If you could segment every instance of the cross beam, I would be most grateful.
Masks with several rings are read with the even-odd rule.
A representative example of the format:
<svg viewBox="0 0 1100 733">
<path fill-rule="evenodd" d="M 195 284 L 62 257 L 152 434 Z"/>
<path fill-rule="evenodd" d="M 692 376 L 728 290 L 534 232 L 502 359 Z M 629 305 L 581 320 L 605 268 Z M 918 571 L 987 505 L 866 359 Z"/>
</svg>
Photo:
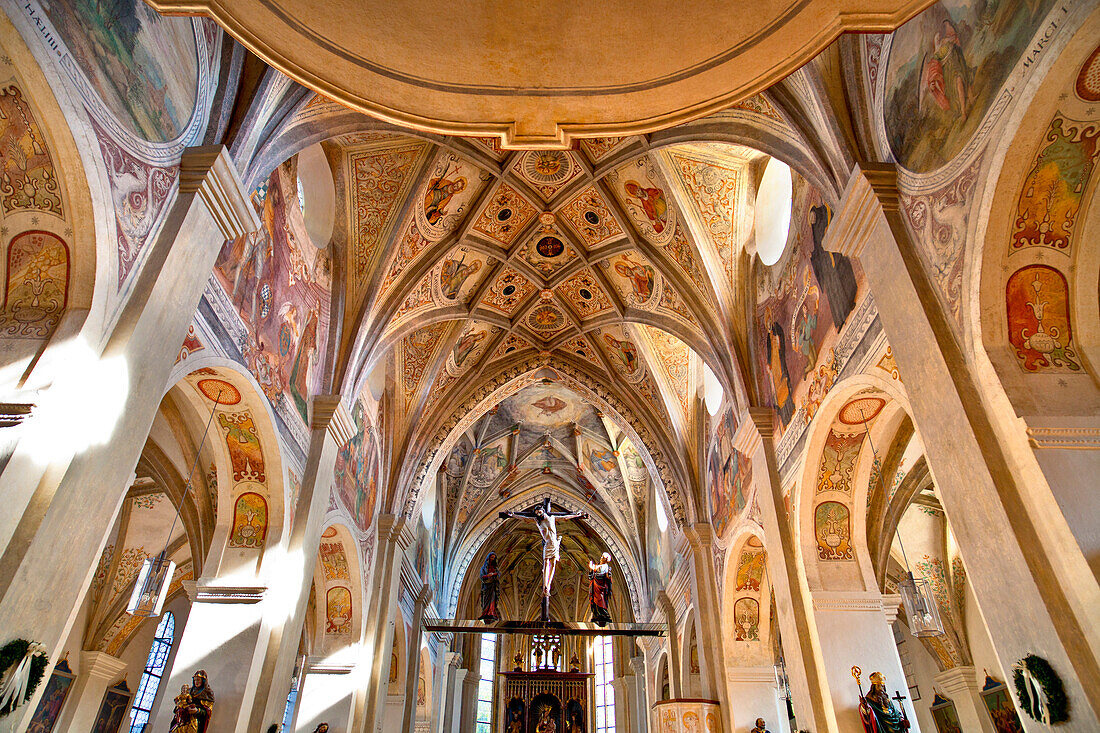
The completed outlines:
<svg viewBox="0 0 1100 733">
<path fill-rule="evenodd" d="M 667 623 L 611 623 L 602 627 L 590 622 L 542 622 L 538 621 L 485 623 L 476 620 L 454 619 L 425 619 L 423 627 L 426 632 L 513 635 L 533 635 L 552 634 L 564 636 L 608 636 L 663 637 L 667 632 Z"/>
</svg>

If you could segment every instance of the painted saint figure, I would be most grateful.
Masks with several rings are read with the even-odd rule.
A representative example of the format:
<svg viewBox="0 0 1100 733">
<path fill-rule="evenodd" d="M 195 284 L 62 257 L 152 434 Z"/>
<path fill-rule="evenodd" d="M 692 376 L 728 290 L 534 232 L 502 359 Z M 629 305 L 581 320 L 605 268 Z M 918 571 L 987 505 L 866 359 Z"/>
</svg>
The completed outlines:
<svg viewBox="0 0 1100 733">
<path fill-rule="evenodd" d="M 479 619 L 486 623 L 491 623 L 499 620 L 498 602 L 499 596 L 499 571 L 497 567 L 497 558 L 495 552 L 490 552 L 485 561 L 480 571 L 481 587 L 481 602 L 482 610 Z"/>
<path fill-rule="evenodd" d="M 768 334 L 767 362 L 772 379 L 776 402 L 776 407 L 785 425 L 789 423 L 794 413 L 794 405 L 790 377 L 786 360 L 786 338 L 781 325 L 777 322 L 772 324 Z"/>
<path fill-rule="evenodd" d="M 466 178 L 459 176 L 452 181 L 446 178 L 450 170 L 449 165 L 444 172 L 430 181 L 424 196 L 425 217 L 430 225 L 437 226 L 442 218 L 447 214 L 447 207 L 454 196 L 464 190 L 467 184 Z"/>
<path fill-rule="evenodd" d="M 873 672 L 869 678 L 871 685 L 869 690 L 865 696 L 861 696 L 859 710 L 865 733 L 903 733 L 910 728 L 910 723 L 894 703 L 885 687 L 885 677 L 879 672 Z"/>
<path fill-rule="evenodd" d="M 560 558 L 560 539 L 556 527 L 556 519 L 588 519 L 588 513 L 551 512 L 549 496 L 543 499 L 542 505 L 529 512 L 499 512 L 501 518 L 514 518 L 533 519 L 536 523 L 543 540 L 543 578 L 542 621 L 549 621 L 549 597 L 557 562 Z"/>
<path fill-rule="evenodd" d="M 590 593 L 590 599 L 592 622 L 602 627 L 612 620 L 609 613 L 609 605 L 612 591 L 611 572 L 611 555 L 605 551 L 601 556 L 599 564 L 589 561 Z"/>
<path fill-rule="evenodd" d="M 632 260 L 625 253 L 615 265 L 616 272 L 630 281 L 635 297 L 642 302 L 648 301 L 652 293 L 654 282 L 655 272 L 653 268 Z"/>
<path fill-rule="evenodd" d="M 664 193 L 660 188 L 644 186 L 633 180 L 627 180 L 624 185 L 625 192 L 642 208 L 645 215 L 650 222 L 655 233 L 659 234 L 663 232 L 667 224 L 668 218 L 668 208 Z"/>
<path fill-rule="evenodd" d="M 764 718 L 757 718 L 755 722 L 755 726 L 750 733 L 770 733 L 766 729 L 766 724 Z"/>
<path fill-rule="evenodd" d="M 479 271 L 482 265 L 482 261 L 476 260 L 468 264 L 465 263 L 465 252 L 459 260 L 449 259 L 444 262 L 440 274 L 440 284 L 444 297 L 453 301 L 458 295 L 467 278 Z"/>
</svg>

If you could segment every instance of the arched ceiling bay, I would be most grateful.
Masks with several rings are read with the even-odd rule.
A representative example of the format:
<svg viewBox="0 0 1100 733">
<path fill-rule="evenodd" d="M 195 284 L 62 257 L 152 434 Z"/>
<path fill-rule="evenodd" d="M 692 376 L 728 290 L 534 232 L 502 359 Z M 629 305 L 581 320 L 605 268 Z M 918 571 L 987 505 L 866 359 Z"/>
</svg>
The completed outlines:
<svg viewBox="0 0 1100 733">
<path fill-rule="evenodd" d="M 926 0 L 786 0 L 732 4 L 715 0 L 658 0 L 646 4 L 608 0 L 593 13 L 588 5 L 539 0 L 509 4 L 505 13 L 497 4 L 460 0 L 445 4 L 424 0 L 401 0 L 374 11 L 344 0 L 151 0 L 150 5 L 163 12 L 207 14 L 266 62 L 303 85 L 357 110 L 415 129 L 440 133 L 496 135 L 508 145 L 565 149 L 573 136 L 618 135 L 657 130 L 709 114 L 770 86 L 805 64 L 845 30 L 890 31 L 930 3 Z"/>
</svg>

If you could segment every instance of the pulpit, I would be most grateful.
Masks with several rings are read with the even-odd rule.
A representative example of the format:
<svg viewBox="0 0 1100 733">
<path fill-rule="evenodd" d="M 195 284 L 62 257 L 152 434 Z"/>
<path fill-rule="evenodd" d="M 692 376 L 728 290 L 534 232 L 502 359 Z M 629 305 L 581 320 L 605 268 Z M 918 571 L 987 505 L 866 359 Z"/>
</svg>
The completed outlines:
<svg viewBox="0 0 1100 733">
<path fill-rule="evenodd" d="M 503 711 L 501 733 L 585 733 L 590 730 L 589 691 L 593 674 L 550 671 L 531 671 L 527 672 L 506 672 L 500 673 L 504 680 L 501 700 Z"/>
</svg>

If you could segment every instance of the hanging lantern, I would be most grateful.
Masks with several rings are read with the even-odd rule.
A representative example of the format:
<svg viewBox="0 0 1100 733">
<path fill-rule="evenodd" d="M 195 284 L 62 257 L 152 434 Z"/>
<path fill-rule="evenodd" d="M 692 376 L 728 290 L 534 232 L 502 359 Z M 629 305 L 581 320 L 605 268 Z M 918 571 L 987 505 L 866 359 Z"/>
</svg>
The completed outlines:
<svg viewBox="0 0 1100 733">
<path fill-rule="evenodd" d="M 162 552 L 155 557 L 146 558 L 138 575 L 127 609 L 128 614 L 139 617 L 155 617 L 160 615 L 176 565 Z"/>
<path fill-rule="evenodd" d="M 939 615 L 938 605 L 933 595 L 931 585 L 925 578 L 916 579 L 911 572 L 907 572 L 905 577 L 899 582 L 898 587 L 906 614 L 911 632 L 915 637 L 927 637 L 944 635 L 944 628 Z"/>
</svg>

